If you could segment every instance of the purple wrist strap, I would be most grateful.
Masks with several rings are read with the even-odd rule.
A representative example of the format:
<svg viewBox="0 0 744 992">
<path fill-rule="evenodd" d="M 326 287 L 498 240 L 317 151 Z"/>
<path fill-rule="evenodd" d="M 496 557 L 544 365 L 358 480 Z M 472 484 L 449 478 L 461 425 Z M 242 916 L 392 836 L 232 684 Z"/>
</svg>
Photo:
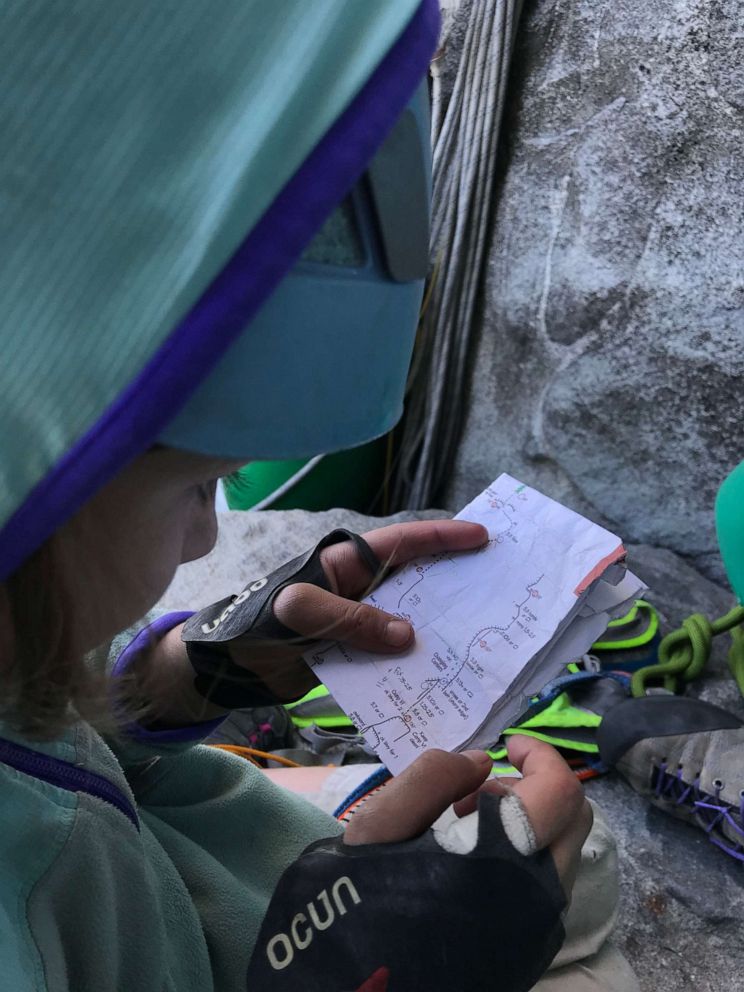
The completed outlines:
<svg viewBox="0 0 744 992">
<path fill-rule="evenodd" d="M 142 629 L 120 654 L 112 669 L 112 677 L 115 681 L 126 675 L 130 666 L 138 654 L 150 648 L 152 644 L 174 628 L 188 620 L 194 613 L 190 611 L 165 614 L 146 627 Z M 156 745 L 199 741 L 207 736 L 220 725 L 224 717 L 212 719 L 184 726 L 158 730 L 152 730 L 137 722 L 130 722 L 123 727 L 126 736 L 141 743 Z"/>
</svg>

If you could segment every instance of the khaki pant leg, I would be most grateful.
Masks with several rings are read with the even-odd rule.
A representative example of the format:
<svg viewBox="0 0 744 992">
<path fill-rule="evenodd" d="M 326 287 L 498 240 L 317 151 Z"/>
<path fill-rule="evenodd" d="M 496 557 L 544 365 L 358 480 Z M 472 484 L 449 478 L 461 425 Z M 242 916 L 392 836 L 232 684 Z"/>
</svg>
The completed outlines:
<svg viewBox="0 0 744 992">
<path fill-rule="evenodd" d="M 607 943 L 598 953 L 569 965 L 549 970 L 533 988 L 533 992 L 639 992 L 638 982 L 628 962 L 618 949 Z"/>
<path fill-rule="evenodd" d="M 617 914 L 618 890 L 617 857 L 615 841 L 599 809 L 593 805 L 594 824 L 582 850 L 581 863 L 565 920 L 566 938 L 550 969 L 534 987 L 533 992 L 638 992 L 639 986 L 630 966 L 620 952 L 606 941 L 614 926 Z"/>
</svg>

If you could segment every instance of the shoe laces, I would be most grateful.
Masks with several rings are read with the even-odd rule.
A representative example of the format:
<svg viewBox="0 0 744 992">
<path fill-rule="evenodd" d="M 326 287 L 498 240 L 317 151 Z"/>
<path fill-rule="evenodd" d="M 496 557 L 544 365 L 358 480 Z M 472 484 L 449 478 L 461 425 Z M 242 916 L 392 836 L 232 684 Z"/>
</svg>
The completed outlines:
<svg viewBox="0 0 744 992">
<path fill-rule="evenodd" d="M 712 843 L 739 862 L 744 863 L 744 789 L 740 793 L 738 810 L 720 797 L 725 784 L 719 779 L 713 779 L 713 794 L 703 791 L 700 786 L 701 774 L 697 774 L 692 783 L 685 782 L 682 766 L 672 770 L 663 759 L 654 770 L 651 784 L 655 797 L 679 807 L 686 807 L 694 812 L 697 824 L 702 828 Z M 731 840 L 722 830 L 725 823 L 738 840 Z"/>
</svg>

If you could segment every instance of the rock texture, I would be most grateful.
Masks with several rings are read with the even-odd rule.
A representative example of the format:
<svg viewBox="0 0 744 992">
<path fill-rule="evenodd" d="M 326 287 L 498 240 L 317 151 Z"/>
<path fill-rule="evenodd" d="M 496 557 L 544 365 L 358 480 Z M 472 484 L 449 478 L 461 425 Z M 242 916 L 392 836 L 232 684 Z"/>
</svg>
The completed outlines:
<svg viewBox="0 0 744 992">
<path fill-rule="evenodd" d="M 651 806 L 614 775 L 587 784 L 587 793 L 602 806 L 619 843 L 622 902 L 615 939 L 637 971 L 643 992 L 744 992 L 744 867 L 721 854 L 698 830 L 673 820 Z M 224 596 L 315 543 L 325 533 L 340 525 L 362 531 L 396 520 L 447 515 L 440 511 L 401 514 L 382 520 L 340 509 L 316 514 L 299 511 L 221 514 L 221 529 L 217 547 L 206 559 L 182 566 L 160 605 L 168 609 L 197 608 Z M 666 630 L 677 625 L 689 613 L 698 611 L 713 617 L 724 613 L 731 605 L 731 593 L 705 578 L 673 552 L 637 544 L 629 548 L 631 564 L 650 587 L 648 596 L 664 614 Z M 725 643 L 717 643 L 707 676 L 692 691 L 744 715 L 744 705 L 726 671 Z"/>
<path fill-rule="evenodd" d="M 322 536 L 340 526 L 361 533 L 374 528 L 406 520 L 443 518 L 450 516 L 444 509 L 413 513 L 405 512 L 383 518 L 368 517 L 350 510 L 338 509 L 323 512 L 310 512 L 299 510 L 251 512 L 227 511 L 218 513 L 220 523 L 217 542 L 212 552 L 204 558 L 181 566 L 158 606 L 166 610 L 198 609 L 239 591 L 251 578 L 258 578 L 316 544 Z"/>
<path fill-rule="evenodd" d="M 744 124 L 744 20 L 738 0 L 684 0 L 658 5 L 636 0 L 526 0 L 515 54 L 500 173 L 501 192 L 493 220 L 480 341 L 474 364 L 462 444 L 446 503 L 455 509 L 504 469 L 614 527 L 628 539 L 670 548 L 692 558 L 707 574 L 721 579 L 711 508 L 719 482 L 744 455 L 741 439 L 741 383 L 744 372 L 744 158 L 741 153 Z M 458 33 L 453 29 L 449 44 L 457 46 Z"/>
</svg>

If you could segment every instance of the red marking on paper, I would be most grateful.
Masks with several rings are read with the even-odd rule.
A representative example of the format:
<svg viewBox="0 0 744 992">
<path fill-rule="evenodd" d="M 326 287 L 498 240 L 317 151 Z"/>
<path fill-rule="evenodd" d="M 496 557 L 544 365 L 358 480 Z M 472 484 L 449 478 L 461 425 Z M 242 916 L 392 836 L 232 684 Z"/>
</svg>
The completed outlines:
<svg viewBox="0 0 744 992">
<path fill-rule="evenodd" d="M 627 552 L 621 543 L 617 549 L 605 556 L 581 581 L 574 591 L 575 595 L 578 596 L 588 588 L 594 580 L 600 576 L 610 565 L 625 558 Z"/>
</svg>

